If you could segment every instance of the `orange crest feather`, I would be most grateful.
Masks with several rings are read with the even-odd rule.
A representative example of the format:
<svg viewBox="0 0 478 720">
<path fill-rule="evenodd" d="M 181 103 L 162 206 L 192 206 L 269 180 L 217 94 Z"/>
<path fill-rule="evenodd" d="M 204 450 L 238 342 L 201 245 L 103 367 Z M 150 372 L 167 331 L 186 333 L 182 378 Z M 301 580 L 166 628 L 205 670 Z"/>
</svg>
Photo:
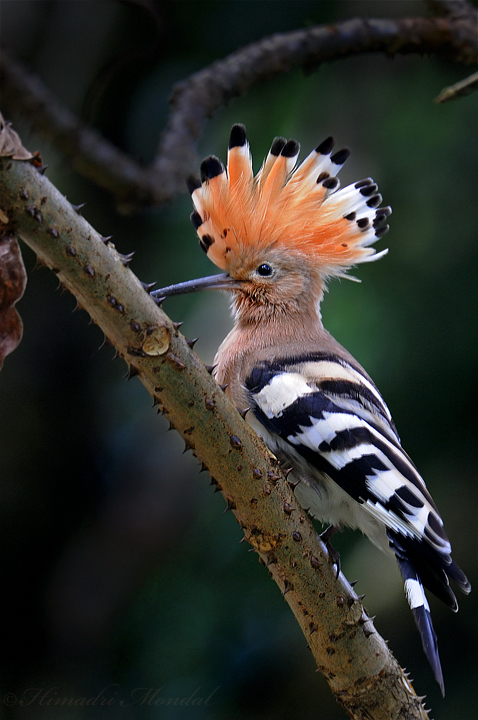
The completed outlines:
<svg viewBox="0 0 478 720">
<path fill-rule="evenodd" d="M 379 208 L 382 198 L 370 177 L 340 190 L 336 176 L 350 153 L 347 147 L 331 155 L 334 143 L 331 137 L 319 145 L 294 172 L 300 147 L 295 140 L 275 139 L 261 169 L 254 178 L 251 157 L 243 125 L 233 125 L 229 146 L 227 171 L 217 157 L 211 155 L 201 164 L 201 183 L 194 182 L 190 188 L 195 209 L 191 217 L 199 236 L 201 245 L 211 260 L 219 267 L 227 271 L 249 252 L 273 247 L 307 255 L 317 264 L 323 276 L 342 275 L 354 264 L 379 259 L 387 250 L 378 253 L 370 246 L 388 230 L 384 222 L 391 212 L 389 207 Z"/>
</svg>

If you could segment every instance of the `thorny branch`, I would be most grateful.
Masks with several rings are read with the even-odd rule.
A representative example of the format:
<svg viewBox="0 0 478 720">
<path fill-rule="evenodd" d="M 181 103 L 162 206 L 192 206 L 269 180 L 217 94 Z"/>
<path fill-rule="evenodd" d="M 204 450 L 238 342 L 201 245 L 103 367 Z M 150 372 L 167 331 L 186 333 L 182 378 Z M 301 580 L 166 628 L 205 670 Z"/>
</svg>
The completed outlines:
<svg viewBox="0 0 478 720">
<path fill-rule="evenodd" d="M 322 63 L 368 52 L 389 54 L 429 53 L 465 64 L 478 61 L 478 12 L 465 0 L 429 0 L 429 5 L 436 16 L 398 19 L 354 19 L 326 26 L 318 26 L 270 36 L 244 47 L 191 76 L 174 87 L 169 120 L 162 136 L 155 161 L 147 168 L 115 147 L 94 130 L 83 124 L 48 91 L 41 81 L 4 54 L 0 70 L 4 102 L 29 118 L 34 118 L 36 128 L 55 143 L 62 153 L 71 159 L 77 170 L 114 194 L 122 211 L 128 212 L 165 203 L 184 190 L 184 178 L 193 171 L 197 164 L 194 147 L 206 119 L 232 99 L 247 92 L 253 85 L 296 68 L 312 72 Z"/>
<path fill-rule="evenodd" d="M 0 158 L 0 198 L 8 235 L 18 235 L 57 276 L 62 284 L 76 296 L 79 305 L 88 312 L 130 367 L 131 374 L 137 374 L 159 408 L 181 434 L 187 445 L 203 463 L 222 492 L 249 542 L 257 552 L 289 604 L 308 642 L 318 667 L 327 679 L 335 696 L 353 719 L 360 720 L 425 720 L 427 715 L 411 684 L 376 630 L 353 589 L 329 561 L 326 548 L 319 539 L 307 514 L 297 503 L 293 492 L 280 468 L 255 433 L 241 417 L 172 321 L 158 308 L 128 267 L 129 256 L 120 255 L 106 237 L 102 238 L 44 176 L 28 161 Z"/>
</svg>

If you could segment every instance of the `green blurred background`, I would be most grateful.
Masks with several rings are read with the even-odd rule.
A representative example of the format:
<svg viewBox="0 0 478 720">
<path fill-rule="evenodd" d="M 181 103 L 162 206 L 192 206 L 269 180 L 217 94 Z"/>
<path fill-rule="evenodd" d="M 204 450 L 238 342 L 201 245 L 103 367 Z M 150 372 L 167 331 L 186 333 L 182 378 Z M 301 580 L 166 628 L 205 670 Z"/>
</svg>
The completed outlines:
<svg viewBox="0 0 478 720">
<path fill-rule="evenodd" d="M 103 335 L 76 306 L 73 297 L 56 291 L 57 279 L 45 269 L 33 271 L 34 256 L 24 247 L 29 279 L 26 295 L 18 306 L 26 327 L 21 345 L 6 361 L 0 377 L 0 434 L 2 593 L 0 718 L 116 718 L 120 720 L 344 718 L 346 714 L 336 705 L 281 594 L 241 538 L 239 528 L 191 454 L 182 455 L 183 442 L 151 408 L 151 401 L 138 381 L 124 382 L 125 365 L 107 348 L 99 350 Z M 444 517 L 457 560 L 477 586 L 478 503 L 476 423 L 477 391 L 477 94 L 443 106 L 432 103 L 439 91 L 472 71 L 449 62 L 418 56 L 387 58 L 372 54 L 325 65 L 307 76 L 298 70 L 260 85 L 213 116 L 200 137 L 198 156 L 214 153 L 224 158 L 231 123 L 245 122 L 257 170 L 275 134 L 298 138 L 306 154 L 330 133 L 354 152 L 340 175 L 343 184 L 371 175 L 393 210 L 390 232 L 377 248 L 391 247 L 388 257 L 355 273 L 364 283 L 332 282 L 322 308 L 326 327 L 357 357 L 376 381 L 392 411 L 404 445 L 421 470 Z M 353 17 L 401 16 L 427 12 L 422 2 L 283 0 L 134 1 L 3 1 L 1 42 L 39 76 L 66 105 L 123 149 L 148 163 L 154 156 L 173 84 L 243 45 L 268 34 Z M 431 605 L 440 644 L 447 694 L 443 701 L 423 655 L 396 568 L 357 533 L 345 532 L 336 540 L 346 577 L 359 580 L 357 589 L 400 663 L 410 671 L 418 694 L 427 694 L 435 720 L 476 719 L 478 624 L 476 592 L 464 599 L 456 616 L 432 598 Z M 7 104 L 1 105 L 30 150 L 40 149 L 51 181 L 74 203 L 87 202 L 83 215 L 122 252 L 137 251 L 131 268 L 143 280 L 167 284 L 215 272 L 198 246 L 189 218 L 190 200 L 186 193 L 165 207 L 130 218 L 117 215 L 111 196 L 76 174 L 65 159 Z M 208 363 L 230 325 L 227 298 L 206 293 L 169 300 L 165 308 L 188 337 L 200 336 L 196 351 Z M 88 706 L 53 706 L 54 699 L 98 698 Z M 164 705 L 167 699 L 192 697 L 187 706 Z M 191 703 L 213 693 L 208 705 Z"/>
</svg>

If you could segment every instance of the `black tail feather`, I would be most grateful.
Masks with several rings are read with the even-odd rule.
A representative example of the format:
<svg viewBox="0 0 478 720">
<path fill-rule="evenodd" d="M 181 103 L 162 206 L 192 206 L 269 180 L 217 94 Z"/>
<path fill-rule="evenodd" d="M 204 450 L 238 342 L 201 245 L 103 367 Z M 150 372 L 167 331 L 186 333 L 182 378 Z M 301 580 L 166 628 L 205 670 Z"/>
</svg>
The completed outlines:
<svg viewBox="0 0 478 720">
<path fill-rule="evenodd" d="M 450 587 L 449 580 L 453 580 L 464 594 L 468 594 L 471 590 L 471 586 L 465 574 L 448 553 L 440 553 L 429 544 L 413 537 L 406 537 L 388 530 L 387 534 L 390 541 L 390 546 L 394 551 L 397 557 L 401 557 L 409 561 L 418 575 L 425 588 L 431 592 L 455 612 L 459 609 L 455 596 Z"/>
<path fill-rule="evenodd" d="M 455 581 L 460 588 L 465 594 L 469 594 L 471 590 L 471 585 L 468 579 L 459 566 L 452 560 L 450 565 L 446 572 L 451 579 Z"/>
<path fill-rule="evenodd" d="M 455 595 L 450 587 L 447 572 L 443 569 L 434 567 L 421 557 L 407 549 L 406 557 L 411 564 L 424 587 L 431 592 L 454 612 L 458 612 L 458 604 Z"/>
<path fill-rule="evenodd" d="M 390 544 L 395 553 L 401 573 L 405 582 L 405 593 L 422 641 L 422 646 L 443 696 L 445 695 L 443 674 L 441 666 L 438 648 L 437 637 L 433 627 L 430 610 L 420 575 L 403 546 L 402 539 L 394 535 L 389 531 Z M 431 584 L 433 591 L 451 607 L 456 606 L 456 600 L 448 585 L 448 579 L 443 571 L 431 570 L 425 566 L 424 571 L 429 585 Z"/>
<path fill-rule="evenodd" d="M 429 606 L 427 601 L 422 583 L 415 569 L 408 559 L 404 558 L 401 554 L 396 554 L 397 558 L 402 575 L 405 581 L 405 592 L 416 624 L 420 634 L 424 651 L 432 669 L 436 680 L 441 690 L 443 697 L 445 693 L 443 675 L 438 650 L 437 637 L 433 627 Z"/>
<path fill-rule="evenodd" d="M 411 609 L 413 616 L 421 637 L 423 649 L 433 671 L 436 680 L 444 697 L 445 694 L 444 682 L 438 649 L 437 637 L 433 627 L 430 612 L 428 608 L 423 605 Z"/>
</svg>

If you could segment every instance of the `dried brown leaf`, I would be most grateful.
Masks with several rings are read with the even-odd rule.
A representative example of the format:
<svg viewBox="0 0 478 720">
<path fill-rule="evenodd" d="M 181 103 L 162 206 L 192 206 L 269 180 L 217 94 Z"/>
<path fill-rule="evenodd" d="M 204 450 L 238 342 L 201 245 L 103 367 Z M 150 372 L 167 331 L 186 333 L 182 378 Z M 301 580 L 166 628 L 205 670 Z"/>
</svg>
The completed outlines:
<svg viewBox="0 0 478 720">
<path fill-rule="evenodd" d="M 23 325 L 20 317 L 15 307 L 15 303 L 22 297 L 26 283 L 26 274 L 19 246 L 16 238 L 10 235 L 5 235 L 0 238 L 0 370 L 2 366 L 4 358 L 16 348 L 21 340 L 23 332 Z"/>
<path fill-rule="evenodd" d="M 0 114 L 0 157 L 10 157 L 16 160 L 29 160 L 34 156 L 25 148 L 23 146 L 19 136 L 11 127 L 9 123 L 6 123 L 1 113 Z"/>
</svg>

